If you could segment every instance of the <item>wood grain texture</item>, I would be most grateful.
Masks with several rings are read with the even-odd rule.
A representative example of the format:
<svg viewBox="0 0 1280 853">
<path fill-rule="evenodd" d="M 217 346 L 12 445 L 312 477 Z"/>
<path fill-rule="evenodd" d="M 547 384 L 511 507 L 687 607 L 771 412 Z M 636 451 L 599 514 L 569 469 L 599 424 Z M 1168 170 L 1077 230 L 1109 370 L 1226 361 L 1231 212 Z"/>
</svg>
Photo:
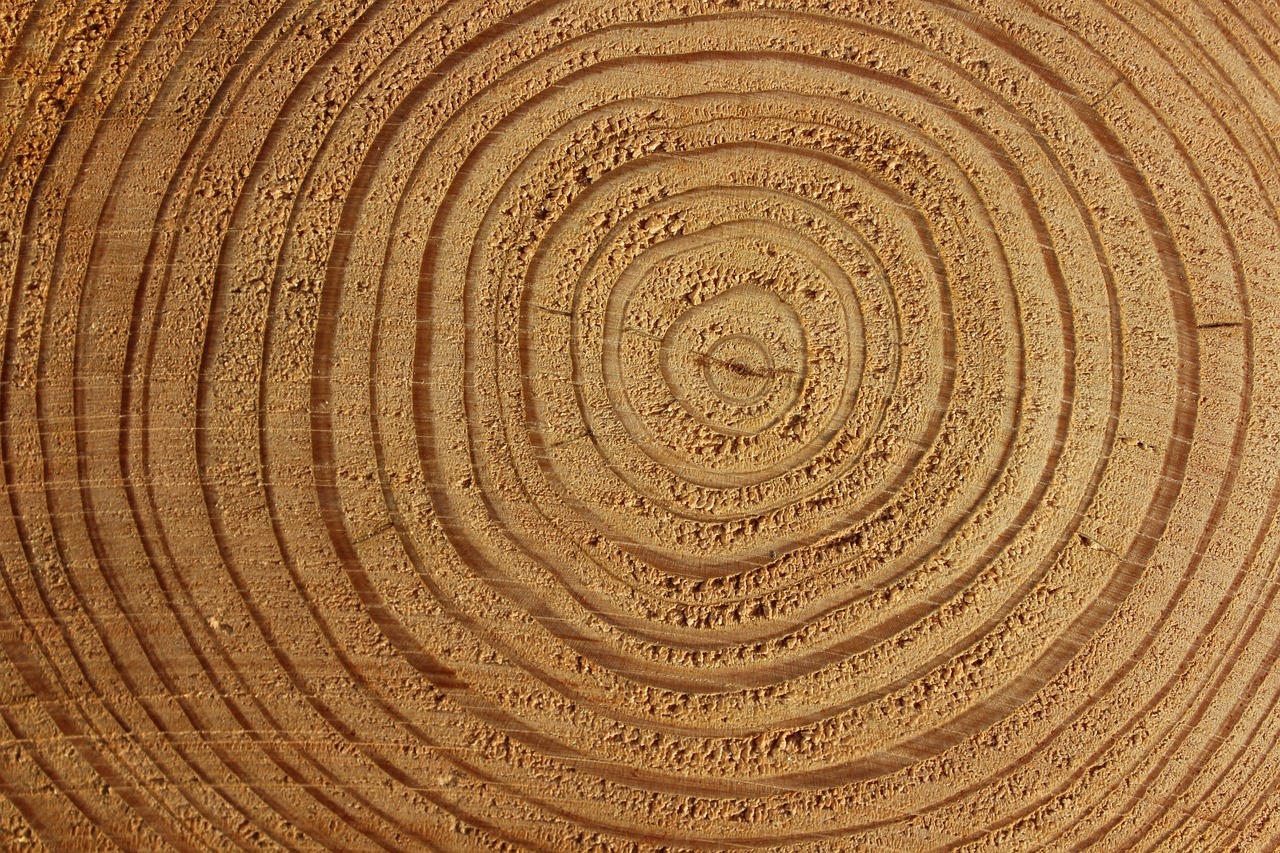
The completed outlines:
<svg viewBox="0 0 1280 853">
<path fill-rule="evenodd" d="M 17 850 L 870 851 L 1270 851 L 1280 848 L 1280 149 L 1280 8 L 1271 0 L 717 0 L 539 0 L 0 0 L 0 848 Z"/>
</svg>

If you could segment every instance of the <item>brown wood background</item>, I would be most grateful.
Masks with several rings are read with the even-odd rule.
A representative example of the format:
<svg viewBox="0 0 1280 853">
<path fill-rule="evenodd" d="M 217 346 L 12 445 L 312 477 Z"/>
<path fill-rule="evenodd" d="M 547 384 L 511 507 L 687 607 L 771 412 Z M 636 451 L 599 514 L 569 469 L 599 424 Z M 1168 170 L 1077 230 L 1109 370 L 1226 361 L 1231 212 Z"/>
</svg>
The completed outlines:
<svg viewBox="0 0 1280 853">
<path fill-rule="evenodd" d="M 539 0 L 0 0 L 0 847 L 7 850 L 897 851 L 938 850 L 1272 851 L 1279 848 L 1280 548 L 1280 7 L 1270 0 L 989 0 Z"/>
</svg>

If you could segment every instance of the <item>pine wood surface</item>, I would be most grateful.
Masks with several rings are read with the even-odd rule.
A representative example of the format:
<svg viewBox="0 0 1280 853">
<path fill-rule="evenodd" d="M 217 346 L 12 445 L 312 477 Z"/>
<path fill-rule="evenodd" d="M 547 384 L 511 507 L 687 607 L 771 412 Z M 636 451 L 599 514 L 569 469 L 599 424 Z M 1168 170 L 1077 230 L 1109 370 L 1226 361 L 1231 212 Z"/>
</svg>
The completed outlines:
<svg viewBox="0 0 1280 853">
<path fill-rule="evenodd" d="M 1280 848 L 1280 214 L 1280 8 L 1271 0 L 538 0 L 0 0 L 0 847 L 6 850 L 875 851 L 1272 851 Z"/>
</svg>

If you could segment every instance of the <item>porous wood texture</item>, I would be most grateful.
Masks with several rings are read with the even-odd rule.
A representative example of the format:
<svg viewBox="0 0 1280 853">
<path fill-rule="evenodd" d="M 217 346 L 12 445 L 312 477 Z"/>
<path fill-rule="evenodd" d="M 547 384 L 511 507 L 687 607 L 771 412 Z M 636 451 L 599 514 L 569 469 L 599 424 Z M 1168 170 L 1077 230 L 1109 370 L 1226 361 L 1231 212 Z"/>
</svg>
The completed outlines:
<svg viewBox="0 0 1280 853">
<path fill-rule="evenodd" d="M 0 0 L 0 845 L 3 849 L 588 851 L 1275 850 L 1279 844 L 1280 546 L 1280 7 L 1268 1 L 837 0 L 432 0 Z"/>
</svg>

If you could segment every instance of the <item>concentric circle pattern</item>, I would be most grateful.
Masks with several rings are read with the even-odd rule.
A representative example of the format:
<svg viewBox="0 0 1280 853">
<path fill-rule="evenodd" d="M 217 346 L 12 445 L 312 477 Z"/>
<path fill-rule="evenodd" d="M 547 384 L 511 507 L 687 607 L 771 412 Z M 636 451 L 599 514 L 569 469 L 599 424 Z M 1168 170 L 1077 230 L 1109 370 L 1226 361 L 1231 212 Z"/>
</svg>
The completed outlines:
<svg viewBox="0 0 1280 853">
<path fill-rule="evenodd" d="M 0 848 L 67 850 L 1107 850 L 1268 851 L 1280 848 L 1280 13 L 1265 1 L 617 0 L 12 0 L 0 5 L 0 304 L 4 319 L 0 384 Z"/>
</svg>

